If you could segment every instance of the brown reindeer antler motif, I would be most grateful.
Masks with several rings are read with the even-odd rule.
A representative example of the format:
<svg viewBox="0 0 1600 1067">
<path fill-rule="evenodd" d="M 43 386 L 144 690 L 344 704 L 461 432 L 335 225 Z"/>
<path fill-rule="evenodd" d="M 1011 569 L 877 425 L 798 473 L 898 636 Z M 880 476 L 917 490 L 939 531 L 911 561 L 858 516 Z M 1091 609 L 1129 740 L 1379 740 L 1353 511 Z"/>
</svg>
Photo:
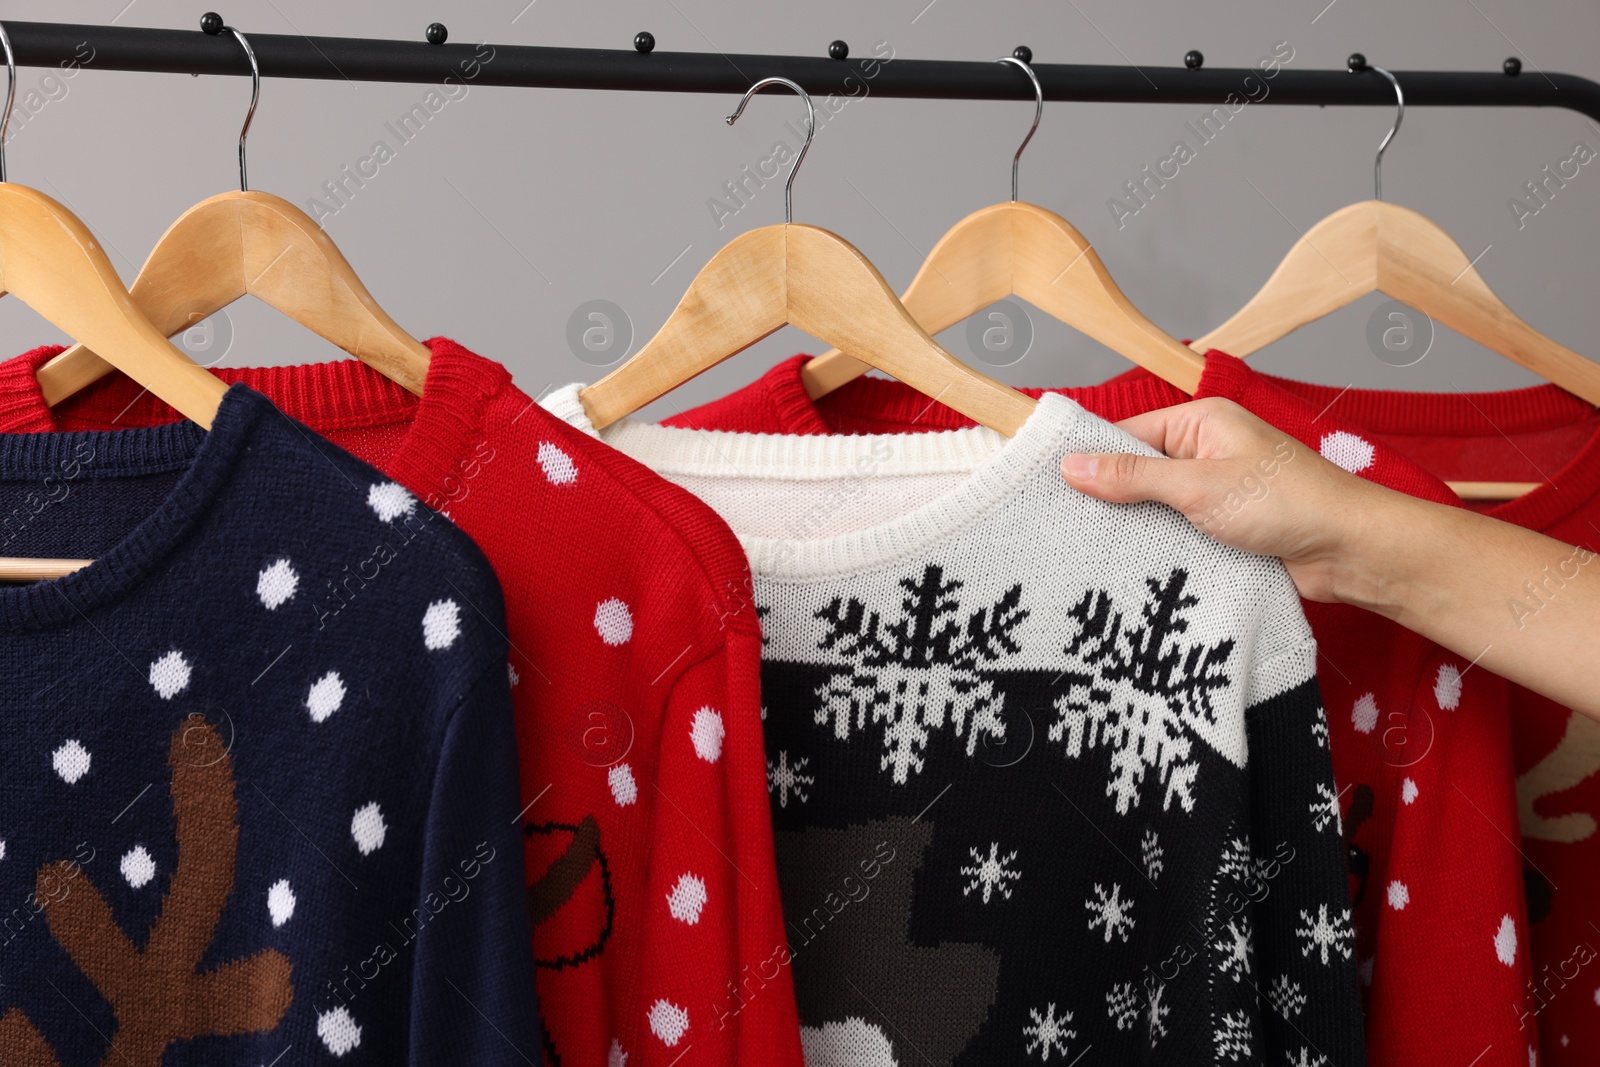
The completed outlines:
<svg viewBox="0 0 1600 1067">
<path fill-rule="evenodd" d="M 114 1009 L 118 1025 L 102 1063 L 141 1067 L 158 1067 L 170 1042 L 204 1036 L 262 1032 L 276 1028 L 293 998 L 290 961 L 272 948 L 203 973 L 196 970 L 214 934 L 234 882 L 238 831 L 232 762 L 214 727 L 194 715 L 173 734 L 169 756 L 179 861 L 144 950 L 137 949 L 116 922 L 103 897 L 86 881 L 69 893 L 46 904 L 46 921 L 58 942 Z M 6 1066 L 46 1067 L 56 1062 L 48 1046 L 19 1011 L 0 1019 L 0 1048 Z M 42 867 L 37 874 L 39 900 L 47 900 L 48 879 L 71 877 L 71 864 L 60 862 Z"/>
</svg>

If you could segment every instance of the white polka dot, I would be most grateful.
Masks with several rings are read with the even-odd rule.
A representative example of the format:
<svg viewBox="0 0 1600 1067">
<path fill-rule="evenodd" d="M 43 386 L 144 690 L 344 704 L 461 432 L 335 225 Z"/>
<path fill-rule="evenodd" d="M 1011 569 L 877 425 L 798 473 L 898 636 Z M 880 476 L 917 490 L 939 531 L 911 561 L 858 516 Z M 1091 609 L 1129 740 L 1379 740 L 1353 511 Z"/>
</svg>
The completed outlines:
<svg viewBox="0 0 1600 1067">
<path fill-rule="evenodd" d="M 624 602 L 614 597 L 600 603 L 596 609 L 593 622 L 595 629 L 604 643 L 611 646 L 619 646 L 629 641 L 633 631 L 633 622 L 630 610 Z"/>
<path fill-rule="evenodd" d="M 1366 693 L 1356 700 L 1352 709 L 1352 723 L 1355 730 L 1363 734 L 1370 733 L 1375 727 L 1378 716 L 1378 710 L 1373 693 Z"/>
<path fill-rule="evenodd" d="M 146 885 L 154 878 L 156 871 L 154 859 L 142 845 L 136 845 L 121 857 L 120 866 L 121 874 L 130 887 L 137 889 Z"/>
<path fill-rule="evenodd" d="M 697 924 L 707 900 L 707 892 L 705 884 L 701 878 L 685 872 L 679 879 L 667 897 L 669 912 L 674 918 L 689 925 Z"/>
<path fill-rule="evenodd" d="M 191 676 L 191 667 L 183 655 L 175 649 L 150 664 L 148 680 L 161 698 L 169 700 L 186 688 Z"/>
<path fill-rule="evenodd" d="M 1537 1067 L 1537 1051 L 1531 1044 L 1528 1048 L 1528 1067 Z"/>
<path fill-rule="evenodd" d="M 361 1038 L 361 1029 L 346 1008 L 340 1006 L 318 1015 L 317 1026 L 317 1033 L 327 1048 L 337 1057 L 341 1057 L 358 1046 Z"/>
<path fill-rule="evenodd" d="M 1401 882 L 1397 880 L 1390 882 L 1387 890 L 1388 904 L 1396 910 L 1403 910 L 1410 901 L 1408 886 Z"/>
<path fill-rule="evenodd" d="M 618 1040 L 613 1039 L 608 1054 L 607 1067 L 626 1067 L 628 1056 L 623 1050 Z"/>
<path fill-rule="evenodd" d="M 388 522 L 413 511 L 416 503 L 415 498 L 405 489 L 395 482 L 382 482 L 370 487 L 367 499 L 368 505 L 382 521 Z"/>
<path fill-rule="evenodd" d="M 91 755 L 76 739 L 69 739 L 52 752 L 52 764 L 59 777 L 69 785 L 74 784 L 90 771 Z"/>
<path fill-rule="evenodd" d="M 637 786 L 629 764 L 619 763 L 611 768 L 608 773 L 608 784 L 614 799 L 619 806 L 628 806 L 636 801 L 638 793 Z"/>
<path fill-rule="evenodd" d="M 460 634 L 459 613 L 459 606 L 454 600 L 446 599 L 433 602 L 428 606 L 423 619 L 423 634 L 426 647 L 431 650 L 439 650 L 449 647 Z"/>
<path fill-rule="evenodd" d="M 1511 966 L 1515 963 L 1517 948 L 1517 934 L 1515 924 L 1511 916 L 1507 914 L 1502 919 L 1493 939 L 1496 955 L 1503 964 Z"/>
<path fill-rule="evenodd" d="M 689 1019 L 687 1010 L 665 999 L 657 999 L 647 1013 L 647 1018 L 652 1032 L 669 1047 L 675 1046 L 687 1031 L 689 1027 Z"/>
<path fill-rule="evenodd" d="M 329 671 L 321 677 L 310 687 L 306 701 L 307 708 L 312 720 L 319 723 L 324 721 L 339 709 L 346 694 L 346 690 L 337 672 Z"/>
<path fill-rule="evenodd" d="M 1403 802 L 1408 805 L 1414 803 L 1419 794 L 1419 788 L 1416 783 L 1412 778 L 1408 777 L 1403 780 L 1401 794 Z"/>
<path fill-rule="evenodd" d="M 267 904 L 273 927 L 280 927 L 292 917 L 296 903 L 296 898 L 287 879 L 281 879 L 270 885 L 267 897 Z"/>
<path fill-rule="evenodd" d="M 263 569 L 259 575 L 256 591 L 261 603 L 269 610 L 274 610 L 290 599 L 294 594 L 298 585 L 298 576 L 288 559 L 278 559 Z"/>
<path fill-rule="evenodd" d="M 1440 707 L 1446 710 L 1454 710 L 1459 706 L 1463 682 L 1461 673 L 1455 665 L 1447 663 L 1441 665 L 1438 670 L 1434 687 L 1434 694 Z"/>
<path fill-rule="evenodd" d="M 538 461 L 548 481 L 554 485 L 570 485 L 576 481 L 578 474 L 576 466 L 570 456 L 557 446 L 549 442 L 540 442 L 537 454 Z"/>
<path fill-rule="evenodd" d="M 1374 447 L 1362 438 L 1344 431 L 1336 431 L 1323 437 L 1319 446 L 1320 453 L 1325 458 L 1351 473 L 1357 473 L 1372 465 L 1375 452 Z"/>
<path fill-rule="evenodd" d="M 715 762 L 720 758 L 725 731 L 721 715 L 709 707 L 703 707 L 696 711 L 691 725 L 690 734 L 697 756 L 708 762 Z"/>
<path fill-rule="evenodd" d="M 369 802 L 354 813 L 351 824 L 351 834 L 358 848 L 363 855 L 370 854 L 382 845 L 386 835 L 386 825 L 377 802 Z"/>
</svg>

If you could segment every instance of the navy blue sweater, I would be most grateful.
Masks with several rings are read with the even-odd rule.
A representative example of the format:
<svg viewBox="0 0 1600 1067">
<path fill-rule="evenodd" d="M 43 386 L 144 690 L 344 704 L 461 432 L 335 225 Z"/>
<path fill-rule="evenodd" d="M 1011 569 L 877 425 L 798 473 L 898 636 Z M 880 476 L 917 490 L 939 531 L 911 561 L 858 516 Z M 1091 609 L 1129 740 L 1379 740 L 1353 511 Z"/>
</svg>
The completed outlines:
<svg viewBox="0 0 1600 1067">
<path fill-rule="evenodd" d="M 84 1065 L 541 1063 L 517 818 L 519 802 L 500 590 L 487 563 L 465 535 L 373 469 L 324 441 L 244 386 L 230 388 L 209 434 L 191 423 L 124 431 L 0 436 L 0 555 L 93 558 L 91 566 L 58 581 L 0 588 L 0 1064 Z"/>
</svg>

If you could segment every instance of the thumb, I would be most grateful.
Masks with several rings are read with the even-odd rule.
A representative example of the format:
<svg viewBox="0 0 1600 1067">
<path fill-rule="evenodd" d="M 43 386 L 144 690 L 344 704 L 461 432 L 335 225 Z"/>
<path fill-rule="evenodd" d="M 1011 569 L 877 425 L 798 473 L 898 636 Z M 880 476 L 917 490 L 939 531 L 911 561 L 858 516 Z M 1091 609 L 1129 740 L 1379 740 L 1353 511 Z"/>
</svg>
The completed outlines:
<svg viewBox="0 0 1600 1067">
<path fill-rule="evenodd" d="M 1148 456 L 1125 453 L 1102 454 L 1082 453 L 1069 453 L 1062 459 L 1062 473 L 1072 487 L 1088 495 L 1111 502 L 1130 502 L 1154 500 L 1172 503 L 1169 497 L 1176 487 L 1173 461 L 1163 456 Z"/>
</svg>

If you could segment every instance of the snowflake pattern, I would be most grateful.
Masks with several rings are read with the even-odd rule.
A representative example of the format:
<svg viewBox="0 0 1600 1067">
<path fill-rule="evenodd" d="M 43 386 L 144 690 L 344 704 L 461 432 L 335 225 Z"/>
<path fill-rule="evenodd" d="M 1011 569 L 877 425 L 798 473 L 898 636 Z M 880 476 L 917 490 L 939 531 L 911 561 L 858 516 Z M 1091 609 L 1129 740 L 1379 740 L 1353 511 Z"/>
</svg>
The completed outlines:
<svg viewBox="0 0 1600 1067">
<path fill-rule="evenodd" d="M 1326 1056 L 1313 1054 L 1309 1047 L 1302 1046 L 1298 1054 L 1286 1053 L 1287 1059 L 1287 1067 L 1328 1067 L 1329 1062 Z"/>
<path fill-rule="evenodd" d="M 1328 904 L 1320 904 L 1315 920 L 1304 908 L 1299 911 L 1300 920 L 1305 925 L 1296 928 L 1296 935 L 1303 939 L 1302 956 L 1310 956 L 1314 951 L 1319 952 L 1321 964 L 1330 964 L 1330 953 L 1335 953 L 1347 961 L 1351 958 L 1354 933 L 1350 923 L 1350 910 L 1334 908 L 1331 912 Z"/>
<path fill-rule="evenodd" d="M 1159 1039 L 1167 1034 L 1165 1019 L 1170 1012 L 1170 1008 L 1164 1001 L 1165 983 L 1159 983 L 1150 991 L 1147 1014 L 1149 1029 L 1149 1041 L 1152 1048 Z"/>
<path fill-rule="evenodd" d="M 1291 1019 L 1303 1011 L 1308 1002 L 1308 998 L 1299 983 L 1292 981 L 1285 973 L 1272 982 L 1266 994 L 1266 999 L 1273 1010 L 1284 1019 Z"/>
<path fill-rule="evenodd" d="M 1316 712 L 1316 718 L 1311 727 L 1312 735 L 1319 748 L 1326 748 L 1329 743 L 1329 729 L 1325 709 L 1319 705 Z"/>
<path fill-rule="evenodd" d="M 1318 782 L 1316 788 L 1318 799 L 1308 805 L 1316 831 L 1322 831 L 1332 824 L 1336 834 L 1342 836 L 1342 820 L 1340 812 L 1338 795 L 1329 784 Z"/>
<path fill-rule="evenodd" d="M 809 757 L 801 757 L 790 764 L 786 750 L 779 750 L 777 764 L 770 760 L 766 763 L 769 792 L 776 792 L 780 808 L 786 808 L 791 793 L 799 803 L 803 803 L 809 800 L 807 788 L 815 784 L 815 776 L 804 773 Z"/>
<path fill-rule="evenodd" d="M 1113 1021 L 1119 1031 L 1133 1027 L 1141 1013 L 1139 999 L 1132 982 L 1114 983 L 1110 991 L 1105 994 L 1108 1015 Z"/>
<path fill-rule="evenodd" d="M 1252 933 L 1247 916 L 1240 915 L 1236 921 L 1229 921 L 1220 940 L 1213 943 L 1213 947 L 1220 955 L 1219 972 L 1231 978 L 1236 983 L 1242 980 L 1248 981 L 1251 971 L 1251 962 L 1254 947 Z"/>
<path fill-rule="evenodd" d="M 1177 637 L 1190 627 L 1183 613 L 1200 602 L 1197 597 L 1183 593 L 1189 574 L 1175 567 L 1166 580 L 1147 578 L 1148 598 L 1136 620 L 1128 623 L 1107 592 L 1090 590 L 1068 612 L 1079 628 L 1064 650 L 1073 662 L 1063 674 L 1068 691 L 1053 702 L 1059 718 L 1047 730 L 1049 740 L 1063 744 L 1068 758 L 1078 758 L 1093 749 L 1106 749 L 1110 755 L 1106 795 L 1114 799 L 1117 813 L 1126 814 L 1141 802 L 1147 774 L 1153 770 L 1163 791 L 1162 810 L 1171 810 L 1174 804 L 1192 813 L 1199 761 L 1190 757 L 1196 738 L 1221 752 L 1231 751 L 1220 734 L 1217 694 L 1232 685 L 1224 670 L 1235 645 L 1229 638 L 1211 645 L 1179 644 Z"/>
<path fill-rule="evenodd" d="M 1141 857 L 1147 879 L 1154 883 L 1164 868 L 1164 850 L 1160 847 L 1158 836 L 1154 830 L 1147 829 L 1141 840 Z"/>
<path fill-rule="evenodd" d="M 962 624 L 957 596 L 964 582 L 944 579 L 943 568 L 928 564 L 919 580 L 902 578 L 901 616 L 889 622 L 853 597 L 846 603 L 837 598 L 815 614 L 828 628 L 818 648 L 837 651 L 854 662 L 850 667 L 835 672 L 815 691 L 820 703 L 814 714 L 817 725 L 831 723 L 834 736 L 840 741 L 881 726 L 883 749 L 879 770 L 891 770 L 893 782 L 904 785 L 913 771 L 921 773 L 929 739 L 947 727 L 957 740 L 964 739 L 966 756 L 973 757 L 979 743 L 1004 739 L 1003 697 L 978 668 L 1022 650 L 1012 633 L 1031 613 L 1020 606 L 1021 585 L 1015 585 L 990 606 L 970 613 Z"/>
<path fill-rule="evenodd" d="M 1231 1060 L 1249 1060 L 1251 1056 L 1251 1046 L 1252 1032 L 1250 1020 L 1243 1010 L 1223 1015 L 1218 1026 L 1213 1035 L 1216 1056 L 1220 1059 L 1225 1057 Z"/>
<path fill-rule="evenodd" d="M 997 889 L 1005 899 L 1010 899 L 1013 884 L 1021 878 L 1021 872 L 1008 866 L 1016 860 L 1017 853 L 1014 849 L 1003 857 L 998 854 L 998 843 L 991 841 L 987 857 L 981 856 L 976 847 L 968 847 L 974 865 L 961 867 L 959 873 L 971 879 L 963 887 L 963 897 L 982 887 L 982 903 L 988 904 Z"/>
<path fill-rule="evenodd" d="M 1118 935 L 1123 943 L 1127 942 L 1135 921 L 1130 913 L 1135 902 L 1131 899 L 1124 900 L 1120 898 L 1120 885 L 1114 882 L 1109 895 L 1097 882 L 1093 888 L 1095 899 L 1085 900 L 1085 907 L 1093 913 L 1088 922 L 1088 928 L 1091 932 L 1098 926 L 1104 928 L 1104 939 L 1108 944 L 1114 935 Z"/>
<path fill-rule="evenodd" d="M 1041 1061 L 1048 1061 L 1053 1051 L 1064 1057 L 1068 1054 L 1067 1041 L 1077 1036 L 1075 1031 L 1067 1028 L 1066 1024 L 1072 1021 L 1072 1012 L 1065 1010 L 1057 1017 L 1055 1003 L 1049 1003 L 1043 1015 L 1036 1009 L 1030 1009 L 1029 1013 L 1032 1023 L 1023 1027 L 1023 1035 L 1025 1039 L 1025 1052 L 1030 1054 L 1037 1050 Z"/>
<path fill-rule="evenodd" d="M 1225 845 L 1218 869 L 1218 878 L 1231 877 L 1239 881 L 1249 883 L 1255 878 L 1257 867 L 1248 838 L 1234 837 Z"/>
</svg>

